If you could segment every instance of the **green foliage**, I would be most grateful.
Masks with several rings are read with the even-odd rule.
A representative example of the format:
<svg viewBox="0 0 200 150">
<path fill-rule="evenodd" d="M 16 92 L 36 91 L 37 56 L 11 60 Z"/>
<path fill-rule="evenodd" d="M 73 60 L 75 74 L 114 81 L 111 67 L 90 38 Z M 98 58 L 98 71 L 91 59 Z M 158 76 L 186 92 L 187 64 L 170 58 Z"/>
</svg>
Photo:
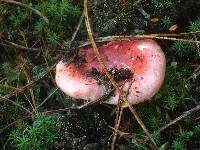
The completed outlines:
<svg viewBox="0 0 200 150">
<path fill-rule="evenodd" d="M 167 27 L 170 27 L 168 26 L 172 24 L 172 21 L 170 17 L 169 16 L 167 17 L 166 15 L 165 17 L 161 19 L 161 24 Z"/>
<path fill-rule="evenodd" d="M 197 53 L 196 45 L 194 43 L 186 42 L 185 42 L 178 41 L 174 42 L 172 46 L 172 50 L 181 58 L 191 58 L 191 57 L 196 55 Z M 191 22 L 189 26 L 187 28 L 187 32 L 192 32 L 199 31 L 200 29 L 200 18 L 197 18 L 195 21 Z M 187 39 L 191 39 L 195 40 L 194 36 L 188 35 L 183 37 Z M 198 39 L 199 37 L 197 34 L 196 38 Z"/>
<path fill-rule="evenodd" d="M 153 139 L 158 143 L 159 143 L 161 137 L 159 133 L 160 132 L 154 131 L 152 134 Z"/>
<path fill-rule="evenodd" d="M 192 22 L 191 21 L 189 28 L 188 26 L 188 31 L 193 32 L 199 31 L 200 29 L 200 17 L 198 18 Z"/>
<path fill-rule="evenodd" d="M 22 71 L 19 69 L 17 69 L 9 63 L 3 63 L 5 64 L 1 64 L 3 65 L 1 66 L 4 73 L 8 80 L 8 82 L 13 83 L 11 82 L 15 81 L 19 79 L 22 79 L 22 76 L 19 75 L 22 75 Z"/>
<path fill-rule="evenodd" d="M 198 135 L 200 138 L 200 123 L 198 124 L 194 127 L 194 133 Z"/>
<path fill-rule="evenodd" d="M 81 16 L 81 11 L 79 7 L 74 5 L 70 0 L 44 0 L 46 1 L 39 2 L 37 3 L 29 1 L 25 2 L 26 1 L 22 1 L 27 4 L 32 3 L 32 7 L 39 11 L 49 20 L 49 24 L 46 23 L 41 17 L 37 15 L 29 9 L 21 7 L 15 7 L 13 12 L 7 14 L 1 19 L 5 20 L 0 24 L 0 28 L 10 40 L 15 41 L 15 43 L 21 43 L 20 38 L 21 37 L 20 33 L 21 29 L 25 34 L 26 35 L 30 35 L 26 37 L 29 38 L 35 37 L 35 39 L 27 39 L 27 41 L 31 41 L 33 42 L 39 38 L 43 35 L 45 40 L 50 44 L 57 46 L 61 46 L 63 41 L 62 42 L 61 37 L 66 39 L 70 37 L 71 37 L 72 31 L 76 29 L 75 28 L 74 24 L 78 21 L 80 14 Z M 6 10 L 9 8 L 8 5 L 1 4 L 0 7 L 0 11 Z"/>
<path fill-rule="evenodd" d="M 188 131 L 181 128 L 180 127 L 179 133 L 177 135 L 176 139 L 173 141 L 172 146 L 174 149 L 175 150 L 186 150 L 186 145 L 188 141 L 190 141 L 194 134 L 194 132 L 192 131 Z"/>
<path fill-rule="evenodd" d="M 148 150 L 148 148 L 144 145 L 140 143 L 134 139 L 132 139 L 132 145 L 131 143 L 132 149 L 146 150 Z"/>
<path fill-rule="evenodd" d="M 20 28 L 24 26 L 22 25 L 26 25 L 27 22 L 30 21 L 32 13 L 28 10 L 27 9 L 23 9 L 18 7 L 16 12 L 14 14 L 10 14 L 12 15 L 8 17 L 9 21 L 13 23 L 11 24 L 13 24 L 15 28 Z"/>
<path fill-rule="evenodd" d="M 179 139 L 183 141 L 187 141 L 188 140 L 193 136 L 193 132 L 192 131 L 188 131 L 181 129 L 180 130 L 178 136 Z"/>
<path fill-rule="evenodd" d="M 174 6 L 174 0 L 152 0 L 152 5 L 154 6 L 155 10 L 154 12 L 156 13 L 159 12 L 160 13 L 164 11 L 164 12 L 168 10 L 169 10 L 170 7 Z"/>
<path fill-rule="evenodd" d="M 180 41 L 177 41 L 173 44 L 172 48 L 176 53 L 177 55 L 183 58 L 184 56 L 184 58 L 186 57 L 190 57 L 194 55 L 195 52 L 196 54 L 195 49 L 195 44 L 193 43 L 184 42 Z"/>
<path fill-rule="evenodd" d="M 10 138 L 13 142 L 18 150 L 25 150 L 29 149 L 36 150 L 53 149 L 53 148 L 58 140 L 59 138 L 59 129 L 63 124 L 61 120 L 58 115 L 47 116 L 45 115 L 40 115 L 35 118 L 32 126 L 22 124 L 15 130 L 10 134 Z"/>
<path fill-rule="evenodd" d="M 35 28 L 39 31 L 43 31 L 47 32 L 47 29 L 51 31 L 51 32 L 55 32 L 55 34 L 59 34 L 58 33 L 65 30 L 67 24 L 71 24 L 75 21 L 77 20 L 81 13 L 80 9 L 76 6 L 74 6 L 71 4 L 70 4 L 69 0 L 64 0 L 60 1 L 56 0 L 52 0 L 48 1 L 44 1 L 43 3 L 36 6 L 37 9 L 44 13 L 45 16 L 50 19 L 51 22 L 50 25 L 48 25 L 42 20 L 37 21 L 36 24 Z"/>
<path fill-rule="evenodd" d="M 162 120 L 157 116 L 154 116 L 150 115 L 147 120 L 147 124 L 149 129 L 154 130 L 158 129 L 160 126 Z"/>
<path fill-rule="evenodd" d="M 48 26 L 46 22 L 42 19 L 39 19 L 35 24 L 35 29 L 39 32 L 45 32 L 47 26 Z"/>
<path fill-rule="evenodd" d="M 179 140 L 174 140 L 172 144 L 172 146 L 174 149 L 175 150 L 186 150 L 185 145 L 185 143 L 183 141 Z"/>
<path fill-rule="evenodd" d="M 36 7 L 40 9 L 38 10 L 42 10 L 46 16 L 50 17 L 50 19 L 54 19 L 60 21 L 67 21 L 69 22 L 74 20 L 72 19 L 79 17 L 80 15 L 80 8 L 76 7 L 78 6 L 72 6 L 74 5 L 70 4 L 69 0 L 60 0 L 62 1 L 54 0 L 48 0 L 50 1 L 46 1 L 41 5 L 39 5 Z"/>
<path fill-rule="evenodd" d="M 32 79 L 36 79 L 42 76 L 42 74 L 43 76 L 46 71 L 45 69 L 39 66 L 34 66 L 31 71 L 31 75 Z"/>
<path fill-rule="evenodd" d="M 162 89 L 163 89 L 163 92 L 166 98 L 166 103 L 169 110 L 174 110 L 175 108 L 183 106 L 186 101 L 186 99 L 188 96 L 189 86 L 187 86 L 187 83 L 185 79 L 189 73 L 185 68 L 183 68 L 177 67 L 178 63 L 174 61 L 172 62 L 171 63 L 171 67 L 170 65 L 167 69 L 165 80 L 165 83 Z"/>
</svg>

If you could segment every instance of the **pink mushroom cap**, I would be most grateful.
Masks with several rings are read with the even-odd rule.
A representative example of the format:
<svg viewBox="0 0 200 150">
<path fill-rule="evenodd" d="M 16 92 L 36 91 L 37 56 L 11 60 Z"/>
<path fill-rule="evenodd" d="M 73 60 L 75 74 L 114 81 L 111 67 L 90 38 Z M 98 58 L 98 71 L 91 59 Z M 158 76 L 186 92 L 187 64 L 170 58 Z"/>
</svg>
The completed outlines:
<svg viewBox="0 0 200 150">
<path fill-rule="evenodd" d="M 124 92 L 128 90 L 128 95 L 127 99 L 130 104 L 137 104 L 149 99 L 158 92 L 163 82 L 165 74 L 166 64 L 165 56 L 159 45 L 155 41 L 151 40 L 135 40 L 133 41 L 114 41 L 100 47 L 99 46 L 99 51 L 108 69 L 116 68 L 118 69 L 122 68 L 131 70 L 133 76 L 129 79 L 125 81 L 123 88 Z M 99 72 L 103 74 L 104 72 L 96 57 L 92 48 L 87 49 L 79 49 L 78 55 L 84 57 L 86 61 L 82 66 L 78 66 L 73 63 L 61 61 L 57 64 L 56 69 L 56 75 L 55 79 L 58 87 L 66 94 L 72 97 L 77 99 L 81 99 L 93 101 L 97 100 L 104 95 L 104 89 L 102 85 L 95 79 L 86 75 L 86 72 L 94 68 Z M 115 90 L 114 94 L 109 97 L 107 103 L 112 104 L 118 104 L 119 96 L 119 91 Z"/>
</svg>

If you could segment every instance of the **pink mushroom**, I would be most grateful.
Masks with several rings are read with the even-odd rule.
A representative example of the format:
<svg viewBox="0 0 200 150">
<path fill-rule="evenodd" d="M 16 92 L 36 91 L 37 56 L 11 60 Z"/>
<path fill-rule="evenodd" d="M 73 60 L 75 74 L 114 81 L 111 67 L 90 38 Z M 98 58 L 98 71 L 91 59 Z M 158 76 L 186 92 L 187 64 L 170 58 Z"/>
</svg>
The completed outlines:
<svg viewBox="0 0 200 150">
<path fill-rule="evenodd" d="M 157 93 L 164 79 L 166 64 L 165 56 L 160 47 L 155 41 L 151 40 L 136 40 L 132 41 L 114 41 L 100 47 L 99 46 L 99 51 L 101 55 L 107 66 L 108 70 L 117 69 L 126 69 L 131 71 L 132 75 L 124 81 L 118 81 L 118 83 L 124 83 L 123 90 L 126 91 L 128 90 L 128 95 L 127 99 L 130 104 L 136 104 L 148 100 L 156 93 Z M 73 63 L 61 61 L 57 64 L 56 69 L 56 81 L 57 85 L 63 92 L 72 97 L 77 99 L 81 99 L 93 101 L 97 100 L 104 95 L 104 89 L 102 85 L 94 78 L 86 75 L 87 71 L 95 68 L 99 73 L 104 74 L 104 72 L 101 67 L 94 53 L 92 48 L 88 49 L 80 49 L 78 53 L 79 57 L 84 57 L 86 62 L 82 66 L 78 66 Z M 117 104 L 119 99 L 119 92 L 115 91 L 109 98 L 106 102 L 110 104 Z"/>
</svg>

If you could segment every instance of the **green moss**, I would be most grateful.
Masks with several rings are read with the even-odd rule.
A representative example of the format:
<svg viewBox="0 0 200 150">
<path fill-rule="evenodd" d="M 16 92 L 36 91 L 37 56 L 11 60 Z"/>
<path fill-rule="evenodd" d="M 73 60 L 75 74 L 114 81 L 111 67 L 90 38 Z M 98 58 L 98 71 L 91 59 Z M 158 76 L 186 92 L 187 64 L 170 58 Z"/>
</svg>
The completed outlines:
<svg viewBox="0 0 200 150">
<path fill-rule="evenodd" d="M 174 140 L 172 144 L 172 146 L 174 149 L 175 150 L 186 150 L 185 145 L 185 143 L 183 141 L 179 140 Z"/>
<path fill-rule="evenodd" d="M 60 116 L 54 115 L 50 116 L 40 115 L 35 118 L 32 126 L 25 125 L 25 127 L 23 124 L 19 126 L 19 128 L 15 130 L 10 134 L 10 138 L 14 143 L 15 144 L 17 149 L 21 150 L 25 150 L 30 149 L 37 150 L 52 149 L 53 147 L 56 143 L 59 137 L 59 129 L 62 125 L 63 124 L 59 117 Z"/>
<path fill-rule="evenodd" d="M 170 17 L 169 16 L 165 16 L 165 17 L 161 19 L 161 24 L 165 26 L 165 27 L 169 27 L 172 23 L 172 21 Z"/>
<path fill-rule="evenodd" d="M 64 0 L 60 1 L 56 0 L 52 0 L 48 1 L 44 1 L 36 3 L 36 2 L 32 3 L 32 7 L 36 9 L 42 13 L 49 20 L 49 24 L 46 23 L 41 17 L 37 15 L 29 9 L 28 8 L 20 7 L 13 7 L 8 5 L 2 4 L 1 3 L 0 11 L 6 10 L 10 8 L 14 9 L 13 13 L 8 13 L 3 16 L 3 25 L 1 22 L 0 28 L 2 28 L 5 33 L 5 35 L 11 40 L 16 42 L 14 43 L 21 43 L 20 38 L 20 31 L 22 31 L 27 35 L 28 35 L 26 40 L 31 42 L 30 43 L 30 44 L 35 42 L 39 38 L 41 37 L 41 33 L 45 37 L 46 41 L 53 45 L 57 46 L 61 46 L 62 45 L 58 43 L 62 43 L 61 37 L 65 37 L 66 38 L 71 37 L 72 31 L 71 25 L 72 26 L 76 27 L 74 25 L 78 20 L 81 14 L 81 11 L 79 7 L 74 5 L 68 0 Z M 27 4 L 31 3 L 31 1 L 26 1 L 28 2 L 22 1 Z M 33 39 L 28 39 L 31 38 Z"/>
<path fill-rule="evenodd" d="M 174 0 L 152 0 L 152 5 L 153 5 L 155 10 L 154 11 L 155 13 L 159 13 L 157 12 L 162 13 L 168 10 L 172 7 L 173 7 L 175 3 L 174 4 Z"/>
<path fill-rule="evenodd" d="M 194 133 L 198 135 L 200 138 L 200 123 L 198 123 L 194 128 Z"/>
<path fill-rule="evenodd" d="M 169 110 L 172 110 L 178 107 L 184 106 L 184 105 L 187 100 L 188 95 L 190 88 L 189 90 L 189 86 L 187 86 L 187 82 L 186 79 L 190 72 L 184 68 L 182 68 L 179 66 L 178 66 L 177 62 L 172 62 L 171 65 L 167 69 L 164 86 L 163 86 L 162 90 L 164 95 L 166 98 L 166 103 Z"/>
<path fill-rule="evenodd" d="M 18 79 L 22 80 L 23 78 L 23 73 L 21 69 L 19 68 L 14 67 L 14 66 L 9 63 L 3 63 L 5 64 L 1 64 L 3 65 L 1 66 L 5 76 L 6 76 L 8 82 L 11 83 L 18 80 Z"/>
<path fill-rule="evenodd" d="M 195 44 L 194 43 L 186 42 L 185 42 L 178 41 L 174 42 L 172 46 L 172 50 L 176 53 L 178 57 L 183 58 L 193 58 L 191 57 L 197 56 L 198 52 L 197 54 L 197 48 Z M 199 31 L 200 29 L 200 18 L 197 18 L 197 19 L 190 23 L 190 25 L 188 26 L 186 31 L 188 32 L 192 32 Z M 183 37 L 186 39 L 193 40 L 195 40 L 195 36 L 192 36 L 188 35 Z M 199 39 L 199 35 L 196 35 L 196 39 L 198 40 Z"/>
</svg>

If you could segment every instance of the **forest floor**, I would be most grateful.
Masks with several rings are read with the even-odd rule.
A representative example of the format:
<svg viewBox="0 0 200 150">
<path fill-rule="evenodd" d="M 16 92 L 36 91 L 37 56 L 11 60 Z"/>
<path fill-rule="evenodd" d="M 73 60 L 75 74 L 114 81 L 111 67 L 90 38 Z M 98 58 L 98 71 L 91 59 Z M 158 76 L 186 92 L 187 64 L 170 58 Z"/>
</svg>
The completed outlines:
<svg viewBox="0 0 200 150">
<path fill-rule="evenodd" d="M 124 150 L 130 150 L 134 149 L 145 150 L 153 149 L 166 150 L 200 150 L 200 145 L 200 27 L 200 1 L 194 0 L 108 0 L 94 0 L 84 4 L 87 0 L 82 1 L 74 0 L 22 0 L 18 1 L 10 0 L 0 0 L 0 149 L 38 150 L 51 149 L 94 150 L 105 150 L 109 149 Z M 57 88 L 55 81 L 55 65 L 62 59 L 69 61 L 72 57 L 76 58 L 78 47 L 82 47 L 89 42 L 88 37 L 88 27 L 84 25 L 89 21 L 93 32 L 92 35 L 98 45 L 107 43 L 108 41 L 99 44 L 99 37 L 118 36 L 117 40 L 126 35 L 144 39 L 150 38 L 155 40 L 161 47 L 165 54 L 167 62 L 165 80 L 159 92 L 149 101 L 144 103 L 131 106 L 131 108 L 123 108 L 123 111 L 119 111 L 120 107 L 102 103 L 91 106 L 86 109 L 77 110 L 67 109 L 73 106 L 79 106 L 86 103 L 83 99 L 78 101 L 64 94 L 61 90 Z M 89 20 L 85 19 L 88 11 Z M 90 44 L 86 47 L 93 47 Z M 117 126 L 118 119 L 120 122 Z"/>
</svg>

